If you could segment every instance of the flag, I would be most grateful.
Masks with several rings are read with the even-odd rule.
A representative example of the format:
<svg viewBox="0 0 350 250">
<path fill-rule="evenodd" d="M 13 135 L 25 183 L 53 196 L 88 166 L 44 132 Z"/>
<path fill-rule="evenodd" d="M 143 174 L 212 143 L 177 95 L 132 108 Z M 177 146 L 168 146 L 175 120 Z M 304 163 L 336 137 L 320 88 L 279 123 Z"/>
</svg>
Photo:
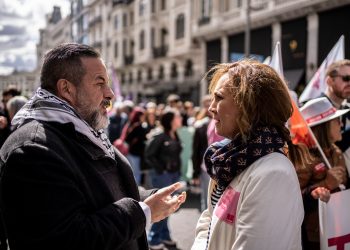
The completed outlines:
<svg viewBox="0 0 350 250">
<path fill-rule="evenodd" d="M 320 242 L 321 250 L 343 250 L 350 249 L 350 215 L 349 211 L 350 197 L 350 189 L 344 191 L 331 194 L 331 198 L 328 203 L 326 203 L 319 201 L 319 212 L 320 234 Z"/>
<path fill-rule="evenodd" d="M 120 101 L 122 98 L 120 87 L 120 84 L 115 71 L 113 66 L 110 66 L 111 83 L 111 87 L 116 99 L 116 101 Z"/>
<path fill-rule="evenodd" d="M 282 59 L 281 46 L 279 40 L 276 44 L 273 54 L 270 61 L 269 66 L 275 69 L 282 79 L 284 79 L 283 66 Z"/>
<path fill-rule="evenodd" d="M 325 80 L 327 67 L 332 63 L 339 60 L 344 59 L 344 36 L 342 35 L 329 53 L 326 58 L 322 63 L 321 65 L 304 90 L 299 99 L 300 102 L 304 102 L 310 99 L 312 99 L 320 96 L 322 92 L 325 92 L 327 87 Z"/>
<path fill-rule="evenodd" d="M 310 147 L 311 146 L 315 146 L 315 143 L 311 134 L 312 132 L 302 115 L 294 99 L 290 96 L 293 108 L 293 112 L 288 124 L 291 134 L 293 144 L 303 143 Z M 284 78 L 283 73 L 283 69 L 282 56 L 280 42 L 277 42 L 270 62 L 270 66 L 275 69 L 282 79 Z"/>
</svg>

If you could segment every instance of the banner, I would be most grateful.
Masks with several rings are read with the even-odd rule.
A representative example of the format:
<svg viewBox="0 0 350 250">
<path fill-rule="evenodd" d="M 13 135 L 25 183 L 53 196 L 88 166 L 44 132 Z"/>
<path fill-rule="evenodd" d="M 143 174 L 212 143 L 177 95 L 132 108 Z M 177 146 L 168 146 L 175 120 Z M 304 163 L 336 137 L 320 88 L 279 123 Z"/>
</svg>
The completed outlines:
<svg viewBox="0 0 350 250">
<path fill-rule="evenodd" d="M 300 96 L 299 100 L 301 103 L 306 101 L 312 99 L 319 97 L 321 93 L 326 91 L 327 85 L 325 81 L 326 74 L 327 68 L 330 64 L 336 61 L 344 59 L 345 55 L 344 50 L 344 36 L 342 35 L 329 53 L 324 61 L 323 61 L 321 65 L 304 90 L 302 94 Z"/>
<path fill-rule="evenodd" d="M 326 203 L 319 201 L 319 212 L 320 232 L 320 236 L 321 250 L 350 250 L 350 189 L 343 191 L 332 194 L 330 201 Z"/>
</svg>

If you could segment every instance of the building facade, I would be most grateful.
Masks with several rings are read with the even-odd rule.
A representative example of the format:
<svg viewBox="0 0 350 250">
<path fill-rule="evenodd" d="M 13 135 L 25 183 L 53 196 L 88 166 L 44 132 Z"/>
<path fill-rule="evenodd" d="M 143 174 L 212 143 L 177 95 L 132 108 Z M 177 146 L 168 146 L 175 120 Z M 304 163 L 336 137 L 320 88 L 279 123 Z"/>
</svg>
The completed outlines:
<svg viewBox="0 0 350 250">
<path fill-rule="evenodd" d="M 208 69 L 216 63 L 237 60 L 246 54 L 261 61 L 271 54 L 277 41 L 281 42 L 285 76 L 291 88 L 300 91 L 317 69 L 341 35 L 345 35 L 345 48 L 346 58 L 350 58 L 350 27 L 347 23 L 347 16 L 350 12 L 350 0 L 183 0 L 71 0 L 71 14 L 64 19 L 53 18 L 55 10 L 47 23 L 47 27 L 40 31 L 41 39 L 37 47 L 38 58 L 42 57 L 43 53 L 59 43 L 72 41 L 91 45 L 97 49 L 105 60 L 110 71 L 116 72 L 123 96 L 138 102 L 149 100 L 163 102 L 168 94 L 174 92 L 180 94 L 184 100 L 190 100 L 198 104 L 202 96 L 207 93 L 207 81 L 203 78 Z"/>
</svg>

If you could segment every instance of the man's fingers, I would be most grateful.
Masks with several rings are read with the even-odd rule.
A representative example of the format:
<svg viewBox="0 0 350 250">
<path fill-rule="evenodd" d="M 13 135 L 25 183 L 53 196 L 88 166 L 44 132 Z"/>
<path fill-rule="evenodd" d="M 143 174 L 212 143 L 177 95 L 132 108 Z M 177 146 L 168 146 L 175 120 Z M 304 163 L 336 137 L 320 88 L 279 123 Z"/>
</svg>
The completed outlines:
<svg viewBox="0 0 350 250">
<path fill-rule="evenodd" d="M 182 184 L 179 182 L 177 182 L 167 187 L 163 188 L 156 192 L 157 195 L 160 196 L 167 196 L 171 194 L 182 187 Z"/>
</svg>

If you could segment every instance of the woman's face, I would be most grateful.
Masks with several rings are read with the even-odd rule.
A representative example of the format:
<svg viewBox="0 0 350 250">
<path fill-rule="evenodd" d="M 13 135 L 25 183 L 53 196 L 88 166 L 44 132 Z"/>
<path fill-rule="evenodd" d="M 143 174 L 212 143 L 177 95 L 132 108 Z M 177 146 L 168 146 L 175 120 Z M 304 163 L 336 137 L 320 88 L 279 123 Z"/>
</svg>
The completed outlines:
<svg viewBox="0 0 350 250">
<path fill-rule="evenodd" d="M 239 131 L 237 124 L 237 118 L 239 113 L 237 105 L 234 102 L 231 91 L 228 88 L 228 72 L 219 79 L 217 84 L 215 87 L 213 94 L 213 98 L 209 108 L 209 110 L 212 114 L 213 118 L 215 121 L 215 129 L 217 134 L 227 138 L 232 139 L 236 136 Z"/>
<path fill-rule="evenodd" d="M 173 131 L 175 131 L 180 128 L 182 127 L 182 117 L 180 113 L 176 113 L 172 121 L 171 126 Z"/>
<path fill-rule="evenodd" d="M 330 121 L 330 141 L 333 143 L 342 139 L 341 128 L 342 124 L 341 120 L 341 116 Z"/>
</svg>

